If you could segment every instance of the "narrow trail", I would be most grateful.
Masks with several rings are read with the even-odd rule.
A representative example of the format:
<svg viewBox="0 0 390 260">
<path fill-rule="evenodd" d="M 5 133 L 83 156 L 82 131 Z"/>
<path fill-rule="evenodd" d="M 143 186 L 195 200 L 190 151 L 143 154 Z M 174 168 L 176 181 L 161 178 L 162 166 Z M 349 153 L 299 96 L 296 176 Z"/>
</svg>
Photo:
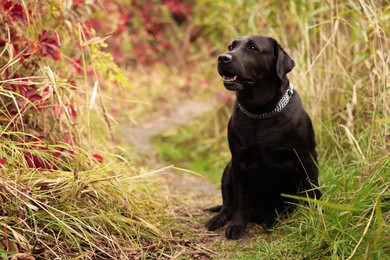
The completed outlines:
<svg viewBox="0 0 390 260">
<path fill-rule="evenodd" d="M 142 152 L 155 152 L 151 141 L 152 137 L 167 130 L 174 129 L 178 127 L 189 123 L 204 113 L 211 111 L 217 105 L 210 102 L 200 101 L 186 100 L 175 106 L 177 110 L 166 111 L 160 114 L 151 117 L 136 127 L 121 126 L 121 131 L 129 142 Z"/>
<path fill-rule="evenodd" d="M 149 166 L 156 168 L 167 167 L 165 163 L 160 161 L 154 148 L 152 142 L 152 138 L 157 134 L 188 124 L 201 115 L 215 109 L 216 105 L 210 102 L 201 101 L 185 100 L 176 106 L 178 109 L 166 112 L 162 114 L 153 116 L 136 127 L 121 126 L 120 129 L 126 140 L 134 146 L 139 152 L 148 156 Z M 182 190 L 186 192 L 183 194 L 188 196 L 201 194 L 210 196 L 211 197 L 219 195 L 218 185 L 209 184 L 205 178 L 201 176 L 197 176 L 193 174 L 175 171 L 169 171 L 167 174 L 169 178 L 167 184 L 173 191 Z"/>
<path fill-rule="evenodd" d="M 190 249 L 190 253 L 192 259 L 210 259 L 214 252 L 208 250 L 208 244 L 216 239 L 223 239 L 223 236 L 213 233 L 207 232 L 204 227 L 204 223 L 210 216 L 202 210 L 222 202 L 221 199 L 219 185 L 209 183 L 205 177 L 188 172 L 175 169 L 174 167 L 168 167 L 160 177 L 161 183 L 161 187 L 166 187 L 168 199 L 170 206 L 174 212 L 184 219 L 189 219 L 189 228 L 195 230 L 197 234 L 202 238 L 195 243 L 200 247 L 196 250 Z M 153 169 L 160 169 L 168 166 L 161 161 L 152 143 L 152 138 L 156 135 L 189 123 L 201 115 L 215 109 L 217 105 L 210 102 L 188 100 L 184 100 L 175 107 L 179 109 L 164 112 L 160 114 L 152 116 L 134 128 L 124 124 L 119 126 L 119 130 L 125 138 L 127 142 L 131 143 L 139 153 L 147 158 L 147 166 Z"/>
</svg>

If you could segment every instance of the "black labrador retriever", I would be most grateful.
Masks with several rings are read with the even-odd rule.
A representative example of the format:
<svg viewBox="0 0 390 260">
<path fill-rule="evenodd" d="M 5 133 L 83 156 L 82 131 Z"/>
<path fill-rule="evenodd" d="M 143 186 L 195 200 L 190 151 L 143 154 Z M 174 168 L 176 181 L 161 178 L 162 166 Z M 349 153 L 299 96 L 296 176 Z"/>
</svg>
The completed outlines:
<svg viewBox="0 0 390 260">
<path fill-rule="evenodd" d="M 237 239 L 243 235 L 247 222 L 254 222 L 262 225 L 264 229 L 268 230 L 274 225 L 277 217 L 290 209 L 294 201 L 282 196 L 281 194 L 299 194 L 306 195 L 312 198 L 320 198 L 321 194 L 318 188 L 317 154 L 315 148 L 314 132 L 310 118 L 304 109 L 297 91 L 292 88 L 286 75 L 293 69 L 295 63 L 274 38 L 260 36 L 244 36 L 232 42 L 228 47 L 228 52 L 220 55 L 218 59 L 218 72 L 222 76 L 224 86 L 229 90 L 236 91 L 237 96 L 228 126 L 228 139 L 232 157 L 224 171 L 222 179 L 222 189 L 223 205 L 210 208 L 211 212 L 219 212 L 206 223 L 207 230 L 215 230 L 230 221 L 225 234 L 228 239 Z"/>
</svg>

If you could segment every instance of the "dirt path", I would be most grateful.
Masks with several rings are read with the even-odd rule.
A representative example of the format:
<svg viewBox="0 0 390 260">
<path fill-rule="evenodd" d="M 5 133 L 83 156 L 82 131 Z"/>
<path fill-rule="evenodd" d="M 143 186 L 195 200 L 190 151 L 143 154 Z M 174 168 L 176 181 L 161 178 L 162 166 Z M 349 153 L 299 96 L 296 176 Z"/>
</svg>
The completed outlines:
<svg viewBox="0 0 390 260">
<path fill-rule="evenodd" d="M 152 167 L 158 168 L 168 166 L 159 160 L 151 141 L 154 136 L 165 131 L 167 131 L 189 123 L 201 115 L 215 109 L 216 104 L 210 102 L 186 100 L 176 106 L 178 110 L 167 111 L 163 114 L 153 116 L 138 126 L 129 128 L 129 126 L 122 125 L 120 129 L 127 141 L 133 145 L 141 153 L 147 155 Z M 171 175 L 167 184 L 173 190 L 178 190 L 182 189 L 188 196 L 201 194 L 212 197 L 220 194 L 217 186 L 208 183 L 204 177 L 186 173 L 180 173 L 177 171 L 169 171 L 169 175 Z"/>
<path fill-rule="evenodd" d="M 139 126 L 137 127 L 128 128 L 128 126 L 122 126 L 121 131 L 130 143 L 131 143 L 138 149 L 143 152 L 153 152 L 154 150 L 151 141 L 152 137 L 162 132 L 176 128 L 181 125 L 187 124 L 202 114 L 212 110 L 216 105 L 212 103 L 203 101 L 190 101 L 186 100 L 176 106 L 178 109 L 170 111 L 166 111 L 162 114 L 156 115 L 148 119 Z"/>
<path fill-rule="evenodd" d="M 209 215 L 202 210 L 206 208 L 215 205 L 221 202 L 219 185 L 209 183 L 205 177 L 172 168 L 168 168 L 161 176 L 161 186 L 165 186 L 167 190 L 167 194 L 172 210 L 182 218 L 189 222 L 188 226 L 198 234 L 198 239 L 192 242 L 197 246 L 197 249 L 187 248 L 185 254 L 190 255 L 192 259 L 210 259 L 219 254 L 208 250 L 208 244 L 215 239 L 223 239 L 220 235 L 206 231 L 203 226 Z M 187 124 L 201 115 L 215 109 L 217 104 L 201 101 L 190 101 L 186 100 L 175 106 L 178 110 L 166 111 L 158 115 L 153 116 L 146 120 L 136 127 L 130 127 L 127 125 L 121 125 L 120 130 L 127 141 L 133 145 L 139 152 L 147 157 L 147 166 L 156 169 L 167 167 L 165 163 L 160 161 L 151 141 L 154 136 L 165 131 Z"/>
</svg>

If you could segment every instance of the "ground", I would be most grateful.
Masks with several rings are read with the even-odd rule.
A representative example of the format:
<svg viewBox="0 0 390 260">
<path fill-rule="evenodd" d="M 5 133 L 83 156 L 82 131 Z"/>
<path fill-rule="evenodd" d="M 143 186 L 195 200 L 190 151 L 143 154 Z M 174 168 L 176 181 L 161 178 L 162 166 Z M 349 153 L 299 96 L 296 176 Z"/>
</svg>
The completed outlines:
<svg viewBox="0 0 390 260">
<path fill-rule="evenodd" d="M 160 160 L 152 144 L 152 137 L 158 134 L 189 123 L 201 115 L 213 110 L 217 105 L 211 102 L 189 100 L 185 100 L 174 106 L 181 109 L 172 109 L 151 115 L 135 127 L 123 122 L 119 128 L 126 140 L 134 146 L 135 150 L 139 151 L 148 161 L 148 167 L 159 169 L 167 167 L 160 176 L 161 186 L 166 188 L 167 194 L 171 209 L 184 221 L 188 223 L 188 227 L 198 234 L 197 237 L 184 242 L 186 250 L 185 254 L 191 258 L 196 259 L 201 259 L 222 258 L 221 254 L 210 249 L 210 244 L 220 240 L 224 240 L 223 233 L 207 232 L 203 225 L 211 215 L 202 210 L 221 203 L 220 190 L 219 185 L 209 183 L 205 177 L 198 174 L 189 172 L 184 169 L 178 169 L 173 166 L 168 166 Z"/>
</svg>

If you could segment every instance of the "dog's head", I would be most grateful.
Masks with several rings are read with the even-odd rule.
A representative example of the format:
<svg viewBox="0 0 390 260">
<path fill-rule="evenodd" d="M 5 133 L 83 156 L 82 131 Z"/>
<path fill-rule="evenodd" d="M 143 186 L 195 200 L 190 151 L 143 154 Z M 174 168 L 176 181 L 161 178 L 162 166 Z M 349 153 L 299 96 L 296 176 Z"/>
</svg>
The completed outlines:
<svg viewBox="0 0 390 260">
<path fill-rule="evenodd" d="M 222 76 L 224 85 L 229 90 L 240 91 L 255 86 L 261 82 L 265 82 L 269 79 L 279 78 L 281 80 L 285 77 L 287 73 L 291 71 L 296 64 L 275 39 L 261 36 L 243 36 L 233 41 L 228 47 L 228 52 L 221 54 L 218 58 L 218 73 Z"/>
</svg>

